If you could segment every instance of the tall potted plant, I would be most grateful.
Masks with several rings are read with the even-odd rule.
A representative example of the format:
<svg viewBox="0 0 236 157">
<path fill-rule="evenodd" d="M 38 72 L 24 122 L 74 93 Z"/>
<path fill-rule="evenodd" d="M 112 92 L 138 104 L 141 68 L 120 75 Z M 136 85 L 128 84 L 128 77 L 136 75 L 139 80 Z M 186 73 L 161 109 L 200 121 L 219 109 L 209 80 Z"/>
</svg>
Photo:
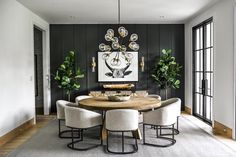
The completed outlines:
<svg viewBox="0 0 236 157">
<path fill-rule="evenodd" d="M 163 49 L 162 52 L 162 54 L 159 60 L 155 63 L 155 67 L 152 75 L 151 75 L 154 80 L 160 88 L 165 90 L 165 99 L 167 99 L 168 89 L 171 88 L 175 89 L 180 87 L 180 80 L 178 79 L 180 76 L 180 71 L 182 67 L 176 61 L 175 57 L 172 56 L 172 51 L 170 48 L 169 50 Z"/>
<path fill-rule="evenodd" d="M 58 85 L 58 87 L 65 90 L 68 97 L 68 101 L 70 101 L 71 92 L 74 90 L 79 90 L 80 86 L 78 79 L 85 77 L 83 76 L 85 75 L 81 72 L 80 68 L 76 68 L 75 65 L 75 53 L 74 51 L 70 51 L 63 62 L 58 68 L 56 72 L 56 74 L 54 78 L 56 81 Z"/>
</svg>

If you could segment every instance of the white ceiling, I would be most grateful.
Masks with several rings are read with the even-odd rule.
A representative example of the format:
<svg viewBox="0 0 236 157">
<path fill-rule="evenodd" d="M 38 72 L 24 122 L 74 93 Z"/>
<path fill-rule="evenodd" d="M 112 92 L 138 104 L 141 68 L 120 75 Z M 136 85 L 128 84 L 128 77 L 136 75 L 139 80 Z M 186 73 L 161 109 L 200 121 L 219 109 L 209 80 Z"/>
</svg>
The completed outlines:
<svg viewBox="0 0 236 157">
<path fill-rule="evenodd" d="M 118 0 L 17 0 L 25 6 L 52 24 L 69 24 L 67 23 L 76 24 L 88 24 L 117 23 L 118 19 Z M 131 24 L 140 23 L 182 23 L 217 2 L 219 0 L 121 0 L 121 23 L 133 23 Z"/>
</svg>

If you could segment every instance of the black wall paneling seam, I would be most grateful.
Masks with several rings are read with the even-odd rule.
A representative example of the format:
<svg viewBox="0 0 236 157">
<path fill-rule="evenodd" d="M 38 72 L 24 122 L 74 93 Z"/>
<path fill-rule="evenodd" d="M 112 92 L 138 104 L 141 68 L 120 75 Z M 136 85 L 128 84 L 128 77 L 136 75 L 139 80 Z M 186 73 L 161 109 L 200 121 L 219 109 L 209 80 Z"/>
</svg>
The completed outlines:
<svg viewBox="0 0 236 157">
<path fill-rule="evenodd" d="M 53 75 L 58 67 L 63 61 L 65 56 L 70 50 L 74 50 L 76 53 L 76 66 L 81 68 L 85 74 L 85 78 L 80 80 L 81 86 L 80 90 L 72 93 L 71 100 L 74 100 L 75 97 L 82 94 L 88 94 L 89 91 L 94 90 L 102 90 L 103 83 L 98 82 L 98 57 L 97 53 L 99 44 L 105 41 L 104 37 L 108 28 L 112 28 L 117 34 L 118 25 L 114 24 L 80 24 L 72 25 L 54 24 L 50 26 L 50 55 L 51 81 L 52 79 L 51 88 L 52 112 L 56 111 L 55 101 L 59 99 L 67 99 L 65 92 L 58 88 Z M 183 67 L 181 71 L 181 88 L 179 89 L 170 91 L 169 97 L 180 97 L 182 101 L 182 110 L 184 107 L 184 24 L 124 24 L 123 26 L 129 31 L 129 35 L 133 33 L 137 33 L 139 37 L 138 41 L 137 41 L 140 47 L 138 58 L 138 66 L 139 71 L 138 74 L 139 82 L 128 82 L 135 84 L 135 90 L 146 90 L 150 93 L 154 94 L 158 94 L 164 97 L 164 92 L 161 91 L 150 76 L 155 62 L 161 56 L 161 49 L 166 48 L 171 48 L 176 59 Z M 141 72 L 140 65 L 140 60 L 143 55 L 145 59 L 145 65 L 144 72 Z M 94 56 L 97 64 L 95 72 L 92 72 L 91 65 L 92 56 L 93 58 Z M 123 84 L 127 82 L 119 82 Z"/>
</svg>

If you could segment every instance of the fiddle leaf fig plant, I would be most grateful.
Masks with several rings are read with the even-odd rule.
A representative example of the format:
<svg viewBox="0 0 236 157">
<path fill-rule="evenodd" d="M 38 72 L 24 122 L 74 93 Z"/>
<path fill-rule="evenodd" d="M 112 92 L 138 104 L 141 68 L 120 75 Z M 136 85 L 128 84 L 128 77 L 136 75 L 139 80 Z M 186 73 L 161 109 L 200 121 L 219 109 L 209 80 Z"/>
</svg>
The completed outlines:
<svg viewBox="0 0 236 157">
<path fill-rule="evenodd" d="M 84 74 L 81 72 L 80 68 L 76 68 L 75 65 L 75 53 L 74 51 L 70 51 L 63 62 L 58 68 L 56 72 L 56 74 L 54 78 L 56 81 L 58 85 L 58 87 L 65 90 L 68 97 L 68 101 L 70 101 L 70 96 L 72 91 L 81 89 L 80 88 L 80 85 L 78 81 L 78 79 L 84 78 Z"/>
<path fill-rule="evenodd" d="M 182 67 L 176 61 L 175 57 L 172 56 L 172 51 L 171 49 L 165 50 L 167 49 L 163 49 L 162 52 L 162 54 L 159 60 L 155 63 L 155 67 L 151 76 L 157 84 L 161 89 L 165 89 L 165 95 L 167 100 L 167 90 L 168 88 L 172 88 L 175 89 L 180 87 L 180 81 L 179 79 L 180 75 L 180 71 Z"/>
</svg>

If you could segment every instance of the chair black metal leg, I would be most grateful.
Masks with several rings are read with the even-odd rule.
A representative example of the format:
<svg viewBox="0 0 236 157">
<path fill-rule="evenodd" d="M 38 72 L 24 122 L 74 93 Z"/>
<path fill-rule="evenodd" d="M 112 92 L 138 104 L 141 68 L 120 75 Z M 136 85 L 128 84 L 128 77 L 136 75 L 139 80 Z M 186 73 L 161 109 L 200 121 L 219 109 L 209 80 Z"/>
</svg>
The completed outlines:
<svg viewBox="0 0 236 157">
<path fill-rule="evenodd" d="M 174 140 L 174 134 L 175 136 L 174 131 L 174 124 L 173 124 L 171 129 L 172 131 L 172 135 L 171 133 L 172 138 L 160 136 L 157 136 L 157 138 L 170 141 L 171 142 L 165 145 L 158 144 L 148 143 L 145 141 L 146 136 L 145 138 L 145 123 L 143 126 L 143 143 L 144 145 L 148 145 L 158 147 L 168 147 L 175 144 L 176 142 L 175 138 Z M 162 126 L 156 126 L 158 131 L 159 128 L 160 130 L 160 134 L 161 132 Z"/>
<path fill-rule="evenodd" d="M 84 132 L 82 128 L 80 131 L 80 139 L 78 140 L 74 140 L 75 136 L 74 138 L 74 128 L 72 128 L 71 131 L 71 142 L 67 144 L 67 147 L 73 150 L 84 151 L 94 148 L 98 147 L 100 144 L 98 145 L 94 145 L 89 147 L 83 148 L 75 147 L 75 144 L 83 141 L 83 134 L 84 136 L 83 132 Z"/>
<path fill-rule="evenodd" d="M 177 129 L 179 132 L 179 115 L 177 118 Z"/>
<path fill-rule="evenodd" d="M 133 150 L 131 151 L 125 152 L 124 149 L 124 131 L 120 131 L 122 134 L 122 138 L 121 136 L 122 140 L 122 151 L 121 152 L 115 151 L 110 150 L 109 147 L 109 132 L 111 132 L 107 130 L 107 140 L 106 151 L 110 153 L 117 154 L 130 154 L 134 153 L 138 151 L 138 146 L 136 136 L 135 139 L 135 145 L 131 145 L 133 146 Z"/>
<path fill-rule="evenodd" d="M 156 136 L 158 139 L 159 133 L 158 135 L 159 129 L 158 125 L 156 128 Z"/>
<path fill-rule="evenodd" d="M 73 131 L 73 127 L 71 130 L 71 135 L 72 143 L 71 141 L 72 145 L 72 148 L 74 148 L 74 140 Z"/>
<path fill-rule="evenodd" d="M 58 121 L 58 135 L 60 138 L 61 127 L 60 118 Z"/>
<path fill-rule="evenodd" d="M 58 137 L 61 138 L 71 138 L 71 136 L 63 136 L 63 134 L 68 133 L 72 132 L 71 131 L 71 129 L 69 130 L 63 130 L 62 132 L 61 127 L 61 121 L 64 121 L 60 119 L 58 119 Z M 78 136 L 74 137 L 75 138 L 80 138 L 80 134 L 78 133 Z M 79 130 L 77 131 L 79 132 Z M 73 131 L 74 131 L 74 130 L 73 129 Z"/>
<path fill-rule="evenodd" d="M 81 135 L 81 141 L 83 141 L 83 130 L 82 128 L 80 134 L 81 132 L 80 137 Z"/>
<path fill-rule="evenodd" d="M 124 132 L 122 132 L 122 152 L 124 152 Z"/>
<path fill-rule="evenodd" d="M 100 130 L 100 138 L 101 142 L 100 140 L 101 143 L 99 144 L 103 145 L 103 141 L 102 136 L 103 125 L 101 125 Z"/>
<path fill-rule="evenodd" d="M 143 124 L 143 143 L 145 143 L 145 124 Z"/>
<path fill-rule="evenodd" d="M 135 138 L 135 147 L 137 148 L 135 148 L 138 152 L 138 147 L 137 138 Z"/>
<path fill-rule="evenodd" d="M 174 131 L 174 124 L 172 124 L 172 139 L 174 139 L 174 134 L 175 136 Z"/>
<path fill-rule="evenodd" d="M 177 135 L 179 134 L 179 117 L 177 117 L 176 126 L 176 128 L 174 128 L 174 134 Z M 171 133 L 167 133 L 163 134 L 162 133 L 159 135 L 164 136 L 173 135 Z M 162 128 L 162 129 L 166 130 L 170 130 L 173 128 Z"/>
<path fill-rule="evenodd" d="M 108 149 L 109 145 L 109 134 L 108 130 L 106 130 L 107 138 L 106 145 L 107 143 L 106 148 L 107 152 L 109 152 L 109 147 Z"/>
</svg>

